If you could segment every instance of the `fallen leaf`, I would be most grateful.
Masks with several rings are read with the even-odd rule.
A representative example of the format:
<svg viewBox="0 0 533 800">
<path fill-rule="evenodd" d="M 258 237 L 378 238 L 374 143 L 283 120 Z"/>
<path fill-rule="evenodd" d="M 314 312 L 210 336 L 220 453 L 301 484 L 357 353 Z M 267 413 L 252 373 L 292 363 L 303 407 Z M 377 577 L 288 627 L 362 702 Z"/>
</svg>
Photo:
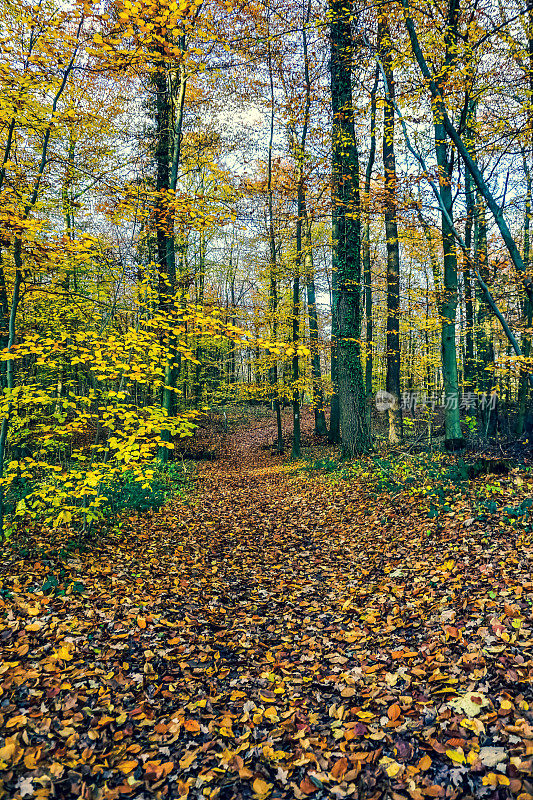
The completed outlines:
<svg viewBox="0 0 533 800">
<path fill-rule="evenodd" d="M 387 715 L 392 722 L 396 721 L 401 714 L 401 709 L 399 705 L 395 703 L 389 707 L 387 711 Z"/>
<path fill-rule="evenodd" d="M 138 762 L 135 760 L 126 760 L 118 763 L 117 768 L 126 775 L 130 774 L 138 766 Z"/>
</svg>

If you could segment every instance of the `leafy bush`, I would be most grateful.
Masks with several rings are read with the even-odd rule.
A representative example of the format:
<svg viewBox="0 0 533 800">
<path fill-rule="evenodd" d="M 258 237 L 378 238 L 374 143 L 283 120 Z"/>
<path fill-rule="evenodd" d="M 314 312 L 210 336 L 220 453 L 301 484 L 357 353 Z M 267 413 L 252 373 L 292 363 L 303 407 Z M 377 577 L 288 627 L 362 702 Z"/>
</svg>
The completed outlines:
<svg viewBox="0 0 533 800">
<path fill-rule="evenodd" d="M 140 514 L 160 508 L 172 496 L 181 490 L 183 491 L 189 482 L 189 475 L 184 464 L 171 462 L 157 467 L 149 483 L 140 482 L 136 473 L 128 471 L 111 484 L 103 488 L 102 515 L 104 519 L 115 518 L 128 511 L 134 511 Z"/>
<path fill-rule="evenodd" d="M 337 461 L 327 456 L 325 458 L 319 459 L 315 461 L 306 468 L 309 470 L 317 470 L 329 472 L 335 472 L 339 470 L 339 465 Z"/>
<path fill-rule="evenodd" d="M 174 494 L 186 491 L 191 476 L 185 463 L 170 462 L 166 464 L 152 461 L 144 464 L 133 464 L 131 468 L 119 470 L 114 464 L 95 463 L 90 470 L 81 470 L 75 462 L 68 471 L 57 471 L 53 465 L 40 464 L 40 475 L 18 468 L 17 474 L 7 472 L 11 479 L 6 494 L 5 508 L 10 515 L 10 525 L 6 528 L 7 540 L 26 519 L 53 528 L 67 527 L 74 532 L 88 532 L 96 525 L 108 526 L 123 513 L 134 511 L 140 514 L 159 508 Z"/>
<path fill-rule="evenodd" d="M 468 467 L 462 459 L 452 462 L 446 461 L 444 454 L 435 453 L 418 455 L 396 455 L 392 457 L 372 459 L 373 465 L 373 472 L 376 479 L 376 490 L 395 494 L 410 486 L 428 496 L 436 495 L 437 499 L 442 499 L 443 495 L 451 489 L 455 491 L 464 489 L 468 481 Z"/>
<path fill-rule="evenodd" d="M 532 521 L 532 514 L 533 500 L 530 498 L 525 498 L 517 507 L 504 507 L 503 512 L 506 516 L 505 521 L 510 524 L 515 524 L 518 522 L 527 523 Z"/>
</svg>

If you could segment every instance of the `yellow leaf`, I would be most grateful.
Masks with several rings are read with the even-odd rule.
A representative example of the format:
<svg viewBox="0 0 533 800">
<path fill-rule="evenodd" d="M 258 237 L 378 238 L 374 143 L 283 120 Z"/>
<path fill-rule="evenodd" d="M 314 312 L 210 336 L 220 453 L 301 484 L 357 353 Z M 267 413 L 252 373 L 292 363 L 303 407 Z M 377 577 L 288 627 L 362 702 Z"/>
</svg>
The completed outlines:
<svg viewBox="0 0 533 800">
<path fill-rule="evenodd" d="M 67 646 L 63 646 L 59 648 L 56 654 L 56 657 L 61 660 L 66 661 L 72 660 L 73 657 L 69 647 Z"/>
<path fill-rule="evenodd" d="M 135 760 L 125 760 L 120 762 L 117 766 L 120 771 L 124 774 L 127 775 L 133 771 L 138 765 L 138 762 Z"/>
<path fill-rule="evenodd" d="M 261 797 L 265 797 L 269 794 L 272 787 L 272 784 L 267 783 L 266 781 L 260 778 L 256 778 L 253 782 L 252 787 L 256 795 Z"/>
<path fill-rule="evenodd" d="M 379 763 L 385 770 L 388 776 L 392 778 L 396 777 L 402 768 L 402 765 L 390 758 L 385 756 L 380 759 Z"/>
<path fill-rule="evenodd" d="M 12 742 L 6 745 L 0 749 L 0 760 L 5 762 L 9 762 L 12 758 L 15 753 L 16 745 Z"/>
<path fill-rule="evenodd" d="M 271 706 L 266 709 L 264 713 L 264 717 L 273 723 L 279 721 L 279 716 L 278 716 L 276 708 Z"/>
<path fill-rule="evenodd" d="M 461 747 L 454 750 L 450 749 L 446 750 L 446 755 L 453 761 L 457 763 L 465 763 L 465 756 L 464 752 Z"/>
<path fill-rule="evenodd" d="M 462 727 L 473 732 L 477 735 L 485 732 L 485 726 L 480 720 L 476 719 L 468 719 L 466 718 L 460 721 L 461 728 Z"/>
<path fill-rule="evenodd" d="M 6 723 L 6 728 L 19 727 L 24 726 L 27 721 L 27 717 L 24 715 L 16 715 L 8 720 Z"/>
<path fill-rule="evenodd" d="M 62 510 L 53 522 L 53 527 L 56 528 L 60 525 L 64 524 L 68 524 L 71 520 L 72 516 L 70 512 L 66 510 Z"/>
<path fill-rule="evenodd" d="M 510 784 L 509 778 L 505 775 L 497 773 L 490 772 L 482 778 L 483 785 L 487 786 L 496 787 L 499 785 L 505 786 L 509 786 Z"/>
<path fill-rule="evenodd" d="M 196 758 L 196 749 L 190 753 L 186 754 L 179 762 L 180 768 L 185 770 L 189 768 L 192 764 Z"/>
</svg>

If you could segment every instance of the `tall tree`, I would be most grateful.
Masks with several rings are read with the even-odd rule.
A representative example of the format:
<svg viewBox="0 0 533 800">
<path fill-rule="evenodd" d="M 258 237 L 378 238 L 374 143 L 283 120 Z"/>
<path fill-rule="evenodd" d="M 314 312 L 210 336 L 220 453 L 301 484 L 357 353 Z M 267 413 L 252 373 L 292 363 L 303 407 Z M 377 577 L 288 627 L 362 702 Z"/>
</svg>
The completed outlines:
<svg viewBox="0 0 533 800">
<path fill-rule="evenodd" d="M 304 259 L 309 325 L 309 339 L 311 354 L 312 388 L 312 392 L 315 426 L 315 434 L 319 436 L 326 436 L 328 432 L 326 423 L 324 407 L 324 394 L 322 384 L 319 344 L 319 330 L 313 256 L 311 219 L 307 212 L 304 227 Z"/>
<path fill-rule="evenodd" d="M 358 153 L 355 136 L 352 85 L 353 41 L 351 28 L 352 4 L 337 0 L 330 0 L 330 59 L 333 130 L 332 135 L 332 201 L 334 209 L 332 240 L 334 268 L 336 272 L 336 286 L 334 290 L 334 312 L 336 319 L 336 337 L 339 405 L 343 454 L 352 457 L 368 451 L 371 445 L 366 408 L 366 396 L 360 354 L 361 301 L 361 214 Z"/>
<path fill-rule="evenodd" d="M 278 279 L 277 246 L 274 219 L 273 186 L 272 182 L 273 174 L 273 157 L 275 114 L 275 94 L 271 44 L 270 35 L 267 35 L 267 61 L 270 109 L 267 172 L 267 215 L 269 254 L 269 309 L 272 319 L 272 337 L 275 342 L 278 336 Z M 276 355 L 269 370 L 269 380 L 272 387 L 272 396 L 276 419 L 277 432 L 276 441 L 277 452 L 281 454 L 284 449 L 281 410 L 281 404 L 278 391 L 278 363 Z M 267 26 L 267 34 L 270 20 L 268 15 Z M 270 15 L 270 8 L 266 11 Z"/>
<path fill-rule="evenodd" d="M 372 276 L 370 250 L 370 213 L 369 209 L 371 180 L 375 160 L 376 148 L 376 127 L 377 93 L 379 81 L 379 68 L 376 67 L 374 83 L 371 91 L 370 114 L 370 142 L 368 158 L 365 172 L 364 197 L 364 205 L 365 211 L 364 216 L 362 249 L 364 293 L 366 328 L 366 338 L 365 381 L 369 422 L 369 428 L 371 425 L 371 405 L 373 369 L 373 325 L 372 302 Z"/>
<path fill-rule="evenodd" d="M 296 256 L 294 265 L 292 315 L 292 346 L 294 351 L 292 357 L 292 385 L 293 429 L 292 458 L 299 458 L 301 445 L 300 406 L 300 391 L 299 382 L 300 376 L 298 347 L 300 336 L 300 277 L 303 273 L 305 253 L 303 248 L 304 236 L 304 226 L 307 218 L 306 203 L 306 182 L 305 161 L 311 99 L 311 84 L 310 80 L 307 38 L 307 28 L 309 24 L 311 9 L 311 0 L 307 0 L 302 9 L 302 23 L 301 27 L 304 82 L 304 96 L 302 125 L 299 137 L 293 124 L 289 124 L 289 134 L 291 141 L 291 148 L 295 162 L 296 168 L 297 202 L 296 237 Z"/>
<path fill-rule="evenodd" d="M 378 28 L 379 51 L 387 86 L 385 96 L 383 130 L 383 158 L 385 185 L 385 232 L 387 255 L 387 339 L 386 356 L 387 362 L 386 389 L 390 396 L 391 402 L 388 410 L 389 424 L 389 442 L 396 444 L 400 442 L 403 434 L 402 425 L 400 366 L 400 257 L 397 216 L 397 180 L 394 141 L 394 129 L 395 111 L 394 106 L 395 88 L 394 73 L 392 63 L 392 46 L 387 7 L 381 7 Z"/>
</svg>

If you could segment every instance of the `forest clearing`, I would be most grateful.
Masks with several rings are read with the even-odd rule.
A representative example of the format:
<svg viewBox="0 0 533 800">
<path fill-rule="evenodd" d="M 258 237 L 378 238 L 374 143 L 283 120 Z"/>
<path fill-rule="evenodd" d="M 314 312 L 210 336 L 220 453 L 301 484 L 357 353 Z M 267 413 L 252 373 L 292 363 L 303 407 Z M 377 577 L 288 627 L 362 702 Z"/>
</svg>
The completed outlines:
<svg viewBox="0 0 533 800">
<path fill-rule="evenodd" d="M 464 490 L 448 487 L 448 508 L 436 519 L 428 515 L 430 497 L 407 490 L 376 492 L 376 477 L 366 465 L 366 475 L 345 479 L 324 468 L 328 457 L 293 465 L 262 448 L 277 432 L 271 413 L 246 418 L 221 441 L 219 459 L 198 463 L 194 490 L 186 501 L 175 499 L 152 514 L 126 518 L 121 529 L 70 553 L 60 541 L 37 540 L 26 559 L 14 553 L 2 585 L 4 617 L 0 632 L 3 653 L 1 722 L 5 743 L 1 749 L 3 797 L 110 798 L 130 797 L 313 798 L 493 798 L 533 796 L 532 527 L 503 514 L 485 514 L 481 502 L 489 480 L 496 500 L 516 506 L 532 492 L 533 468 L 469 480 Z M 303 416 L 304 439 L 312 438 L 312 412 Z"/>
</svg>

